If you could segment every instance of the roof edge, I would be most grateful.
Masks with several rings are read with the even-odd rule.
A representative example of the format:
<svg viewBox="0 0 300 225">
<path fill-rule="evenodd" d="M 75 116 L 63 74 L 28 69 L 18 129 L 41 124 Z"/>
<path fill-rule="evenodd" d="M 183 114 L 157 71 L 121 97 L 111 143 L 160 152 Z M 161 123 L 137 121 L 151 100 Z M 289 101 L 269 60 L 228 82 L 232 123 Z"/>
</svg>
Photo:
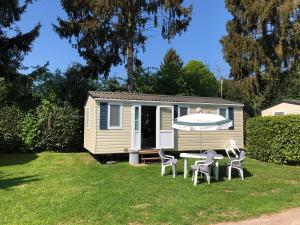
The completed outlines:
<svg viewBox="0 0 300 225">
<path fill-rule="evenodd" d="M 149 96 L 153 96 L 172 97 L 179 97 L 188 99 L 199 98 L 218 99 L 229 101 L 232 103 L 208 103 L 204 102 L 202 103 L 192 102 L 186 101 L 188 102 L 174 101 L 164 101 L 156 100 L 158 101 L 150 100 L 141 100 L 137 99 L 135 100 L 131 99 L 127 99 L 111 98 L 111 100 L 118 101 L 128 101 L 135 102 L 133 101 L 152 102 L 169 102 L 181 104 L 201 104 L 220 105 L 233 105 L 240 106 L 244 107 L 244 104 L 239 102 L 234 101 L 220 98 L 221 97 L 208 97 L 194 96 L 174 95 L 168 95 L 150 94 L 138 93 L 122 92 L 118 92 L 100 91 L 88 91 L 88 93 L 87 97 L 91 96 L 92 98 L 96 99 L 105 100 L 109 100 L 109 99 L 96 96 L 93 92 L 97 93 L 114 94 L 121 94 L 132 95 Z"/>
</svg>

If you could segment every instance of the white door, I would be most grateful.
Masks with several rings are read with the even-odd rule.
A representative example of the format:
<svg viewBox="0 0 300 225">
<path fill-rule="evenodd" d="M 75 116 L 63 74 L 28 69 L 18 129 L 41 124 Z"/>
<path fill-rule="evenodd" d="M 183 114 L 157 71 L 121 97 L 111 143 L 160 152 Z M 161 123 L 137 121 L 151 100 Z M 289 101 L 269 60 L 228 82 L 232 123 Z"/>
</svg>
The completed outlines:
<svg viewBox="0 0 300 225">
<path fill-rule="evenodd" d="M 132 149 L 136 150 L 140 150 L 141 148 L 141 106 L 139 105 L 135 105 L 133 106 L 132 107 L 132 143 Z"/>
<path fill-rule="evenodd" d="M 161 148 L 170 149 L 174 148 L 174 131 L 172 127 L 173 125 L 173 117 L 174 113 L 173 110 L 173 106 L 159 106 L 157 107 L 156 116 L 157 120 L 156 121 L 156 131 L 157 129 L 156 138 L 156 142 L 157 148 Z"/>
</svg>

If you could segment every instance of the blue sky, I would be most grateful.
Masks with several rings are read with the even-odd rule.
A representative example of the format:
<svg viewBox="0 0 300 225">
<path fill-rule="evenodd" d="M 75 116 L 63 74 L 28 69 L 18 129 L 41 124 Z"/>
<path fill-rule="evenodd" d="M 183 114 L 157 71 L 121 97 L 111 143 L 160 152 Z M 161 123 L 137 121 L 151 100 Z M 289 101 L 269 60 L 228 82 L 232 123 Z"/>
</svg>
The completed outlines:
<svg viewBox="0 0 300 225">
<path fill-rule="evenodd" d="M 223 59 L 222 47 L 219 42 L 220 38 L 226 34 L 226 22 L 230 19 L 230 15 L 225 8 L 224 1 L 220 0 L 186 0 L 185 4 L 193 3 L 193 10 L 192 21 L 187 32 L 182 34 L 181 36 L 177 36 L 169 43 L 158 35 L 148 40 L 146 46 L 146 51 L 138 54 L 143 63 L 144 67 L 159 67 L 164 55 L 169 48 L 174 48 L 186 64 L 191 59 L 200 60 L 209 65 L 211 71 L 217 75 L 217 67 L 219 66 L 221 70 L 220 75 L 226 76 L 229 72 L 229 66 Z M 60 4 L 60 0 L 38 0 L 31 5 L 23 16 L 22 20 L 19 26 L 24 31 L 30 30 L 37 22 L 41 22 L 42 26 L 40 35 L 34 43 L 32 52 L 28 54 L 25 58 L 24 64 L 29 67 L 43 64 L 49 61 L 50 65 L 49 67 L 51 71 L 58 69 L 64 70 L 73 62 L 80 62 L 84 63 L 84 61 L 72 47 L 66 39 L 60 39 L 57 34 L 53 31 L 52 24 L 55 23 L 58 16 L 63 18 L 67 17 Z M 111 75 L 115 75 L 124 77 L 126 73 L 123 65 L 111 69 Z"/>
</svg>

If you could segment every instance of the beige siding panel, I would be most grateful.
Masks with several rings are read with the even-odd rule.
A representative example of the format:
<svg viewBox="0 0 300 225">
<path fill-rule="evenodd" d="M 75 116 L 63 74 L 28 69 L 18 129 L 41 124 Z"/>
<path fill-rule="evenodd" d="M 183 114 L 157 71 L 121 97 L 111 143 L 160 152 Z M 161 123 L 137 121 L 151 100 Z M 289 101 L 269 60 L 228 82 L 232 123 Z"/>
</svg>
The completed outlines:
<svg viewBox="0 0 300 225">
<path fill-rule="evenodd" d="M 84 128 L 84 148 L 91 152 L 91 153 L 95 153 L 96 133 L 95 126 L 96 126 L 95 121 L 95 100 L 91 97 L 89 96 L 86 103 L 85 107 L 85 111 Z M 86 114 L 88 109 L 89 115 L 89 127 L 86 126 Z"/>
<path fill-rule="evenodd" d="M 131 108 L 132 104 L 130 103 L 122 103 L 122 116 L 123 114 L 122 123 L 122 129 L 116 129 L 100 130 L 99 126 L 100 122 L 100 103 L 96 101 L 97 114 L 96 112 L 97 117 L 96 140 L 96 153 L 120 153 L 124 152 L 124 149 L 130 149 L 131 147 L 131 134 L 132 136 L 131 129 L 132 125 L 131 124 Z"/>
<path fill-rule="evenodd" d="M 273 116 L 274 114 L 274 112 L 283 112 L 286 114 L 284 115 L 293 114 L 300 114 L 300 105 L 293 104 L 287 103 L 281 103 L 279 104 L 269 108 L 262 111 L 262 116 Z"/>
<path fill-rule="evenodd" d="M 237 144 L 240 148 L 244 148 L 243 139 L 243 107 L 234 107 L 234 130 L 226 130 L 208 131 L 202 132 L 180 131 L 175 131 L 175 144 L 176 150 L 181 151 L 195 150 L 216 149 L 223 149 L 230 139 L 235 140 Z M 209 113 L 217 113 L 218 107 L 216 106 L 201 106 L 202 112 Z M 191 113 L 195 113 L 197 107 L 192 105 L 191 109 Z"/>
</svg>

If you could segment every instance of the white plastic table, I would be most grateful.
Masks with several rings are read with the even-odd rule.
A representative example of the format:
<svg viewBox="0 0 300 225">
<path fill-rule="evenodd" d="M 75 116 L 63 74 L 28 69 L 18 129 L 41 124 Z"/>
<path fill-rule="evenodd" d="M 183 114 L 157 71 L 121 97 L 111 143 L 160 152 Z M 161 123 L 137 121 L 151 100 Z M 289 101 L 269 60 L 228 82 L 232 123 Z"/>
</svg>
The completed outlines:
<svg viewBox="0 0 300 225">
<path fill-rule="evenodd" d="M 188 170 L 188 160 L 189 158 L 194 159 L 206 159 L 206 155 L 205 154 L 191 153 L 182 153 L 181 152 L 180 157 L 184 159 L 184 178 L 187 178 Z M 223 159 L 224 158 L 223 155 L 219 154 L 218 154 L 214 156 L 214 164 L 215 168 L 214 169 L 215 175 L 215 179 L 218 180 L 219 178 L 219 163 L 218 161 Z"/>
</svg>

